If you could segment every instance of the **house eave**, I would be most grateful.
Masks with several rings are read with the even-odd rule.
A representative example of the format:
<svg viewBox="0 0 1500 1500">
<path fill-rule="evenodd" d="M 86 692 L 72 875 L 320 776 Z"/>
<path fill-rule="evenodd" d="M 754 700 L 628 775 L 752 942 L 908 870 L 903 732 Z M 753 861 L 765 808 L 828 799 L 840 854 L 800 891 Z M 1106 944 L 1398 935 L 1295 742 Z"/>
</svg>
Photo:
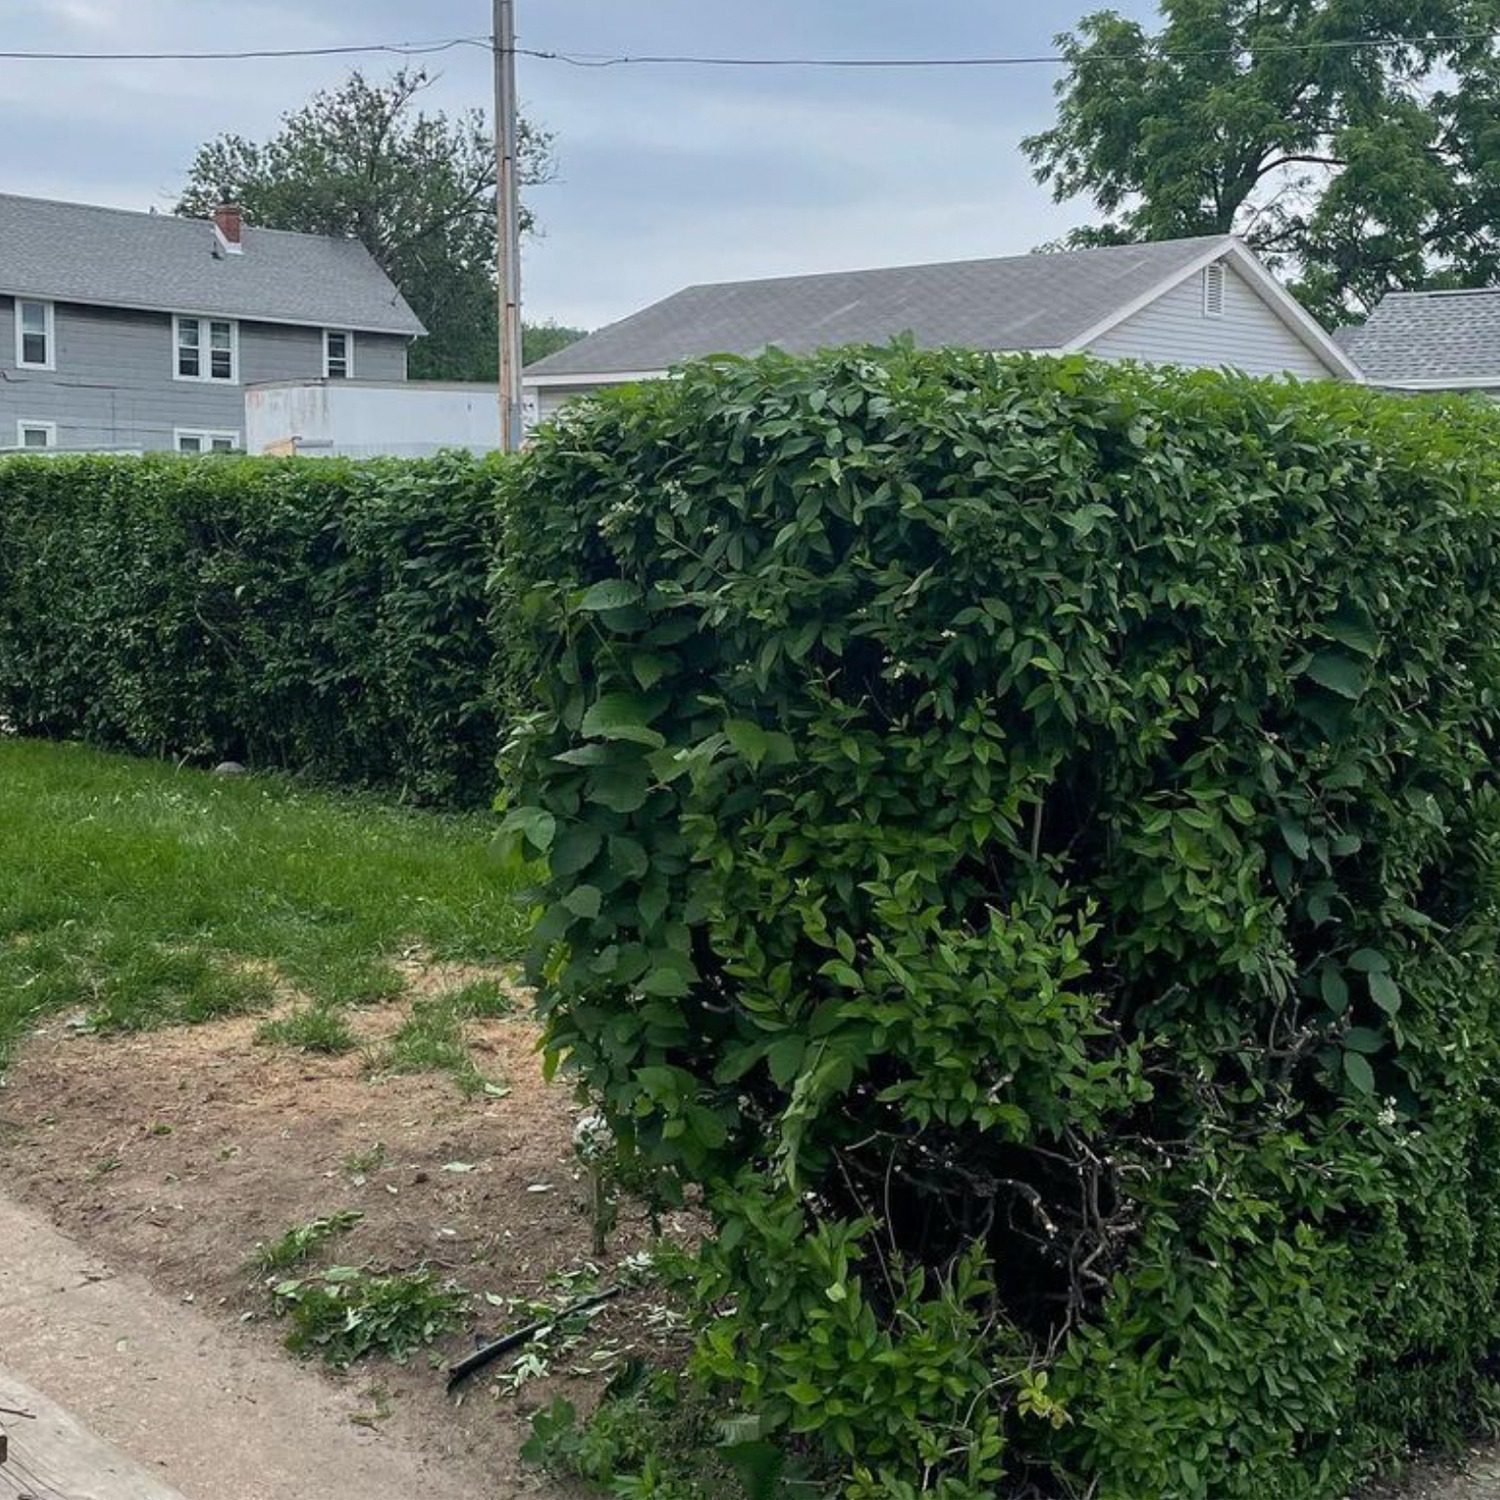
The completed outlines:
<svg viewBox="0 0 1500 1500">
<path fill-rule="evenodd" d="M 179 305 L 168 306 L 152 303 L 84 296 L 0 282 L 0 296 L 83 306 L 204 318 L 225 319 L 240 322 L 320 329 L 333 328 L 359 333 L 413 339 L 425 336 L 427 331 L 419 323 L 417 328 L 349 322 L 346 318 L 315 320 L 302 317 L 239 312 L 220 308 L 207 308 Z"/>
<path fill-rule="evenodd" d="M 558 387 L 567 388 L 609 384 L 624 384 L 667 378 L 670 373 L 666 368 L 652 370 L 612 371 L 566 374 L 531 373 L 523 371 L 523 386 L 529 388 Z"/>
<path fill-rule="evenodd" d="M 1433 392 L 1500 389 L 1500 373 L 1491 376 L 1477 377 L 1459 377 L 1406 380 L 1389 379 L 1376 376 L 1366 376 L 1369 385 L 1382 389 L 1412 392 Z"/>
</svg>

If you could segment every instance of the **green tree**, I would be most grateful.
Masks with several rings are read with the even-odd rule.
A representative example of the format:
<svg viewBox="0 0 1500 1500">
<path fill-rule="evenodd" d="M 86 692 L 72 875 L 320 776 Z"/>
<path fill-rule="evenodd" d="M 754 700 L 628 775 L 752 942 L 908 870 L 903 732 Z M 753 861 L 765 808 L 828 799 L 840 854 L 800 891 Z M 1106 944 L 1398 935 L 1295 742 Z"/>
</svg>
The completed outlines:
<svg viewBox="0 0 1500 1500">
<path fill-rule="evenodd" d="M 1110 10 L 1091 14 L 1057 40 L 1069 64 L 1060 85 L 1057 123 L 1023 143 L 1040 181 L 1050 184 L 1058 201 L 1087 196 L 1107 218 L 1070 237 L 1078 245 L 1238 231 L 1272 262 L 1300 279 L 1297 290 L 1326 322 L 1347 321 L 1392 289 L 1486 283 L 1500 267 L 1500 67 L 1496 57 L 1497 0 L 1161 0 L 1161 24 L 1154 30 Z"/>
<path fill-rule="evenodd" d="M 204 216 L 226 195 L 240 202 L 251 225 L 360 238 L 430 330 L 413 348 L 410 371 L 416 378 L 495 379 L 497 366 L 495 290 L 496 227 L 493 135 L 481 110 L 455 117 L 420 109 L 418 99 L 431 77 L 421 69 L 403 69 L 384 82 L 373 82 L 357 71 L 339 88 L 318 93 L 302 108 L 284 117 L 276 134 L 261 144 L 227 133 L 200 147 L 177 205 L 178 213 Z M 532 185 L 548 180 L 554 170 L 551 134 L 523 119 L 520 129 L 521 180 Z M 534 228 L 530 211 L 522 210 L 523 232 Z"/>
<path fill-rule="evenodd" d="M 587 336 L 587 330 L 558 324 L 553 320 L 523 325 L 523 363 L 529 365 Z"/>
</svg>

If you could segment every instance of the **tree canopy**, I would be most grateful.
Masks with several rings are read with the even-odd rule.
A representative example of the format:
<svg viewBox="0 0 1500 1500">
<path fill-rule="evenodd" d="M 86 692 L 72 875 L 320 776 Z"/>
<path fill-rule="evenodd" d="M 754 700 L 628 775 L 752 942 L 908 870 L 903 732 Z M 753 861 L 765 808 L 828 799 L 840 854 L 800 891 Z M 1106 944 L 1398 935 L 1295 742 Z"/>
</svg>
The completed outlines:
<svg viewBox="0 0 1500 1500">
<path fill-rule="evenodd" d="M 421 110 L 417 99 L 432 80 L 423 69 L 403 69 L 382 83 L 358 73 L 284 117 L 276 134 L 260 144 L 234 134 L 222 135 L 199 148 L 176 211 L 205 216 L 226 196 L 240 202 L 252 226 L 358 237 L 394 281 L 430 332 L 412 348 L 411 373 L 418 378 L 495 379 L 497 366 L 495 267 L 497 242 L 493 137 L 482 110 L 455 116 Z M 551 135 L 523 118 L 520 125 L 520 179 L 531 186 L 549 179 L 554 169 Z M 522 231 L 534 228 L 532 214 L 523 208 Z"/>
<path fill-rule="evenodd" d="M 525 324 L 523 328 L 523 363 L 528 364 L 545 357 L 585 337 L 588 333 L 585 329 L 559 324 L 551 320 Z"/>
<path fill-rule="evenodd" d="M 1106 218 L 1070 237 L 1078 245 L 1236 231 L 1297 281 L 1298 294 L 1330 324 L 1356 317 L 1391 289 L 1489 283 L 1500 266 L 1500 70 L 1495 41 L 1500 0 L 1161 0 L 1161 22 L 1155 30 L 1107 9 L 1090 15 L 1057 40 L 1068 61 L 1053 127 L 1023 142 L 1040 181 L 1051 185 L 1058 200 L 1089 197 Z"/>
</svg>

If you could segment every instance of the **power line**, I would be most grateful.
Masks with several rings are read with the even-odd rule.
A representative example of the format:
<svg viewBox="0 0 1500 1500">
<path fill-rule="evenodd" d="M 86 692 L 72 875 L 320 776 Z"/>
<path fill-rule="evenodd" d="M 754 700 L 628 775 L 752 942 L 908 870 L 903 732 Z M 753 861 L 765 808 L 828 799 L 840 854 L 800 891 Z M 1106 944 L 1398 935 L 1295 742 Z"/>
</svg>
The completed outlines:
<svg viewBox="0 0 1500 1500">
<path fill-rule="evenodd" d="M 74 52 L 27 50 L 0 50 L 0 60 L 101 62 L 122 61 L 224 61 L 284 59 L 380 53 L 414 56 L 433 55 L 464 46 L 474 46 L 490 50 L 490 37 L 460 37 L 428 42 L 378 43 L 336 46 L 225 51 L 147 52 Z"/>
<path fill-rule="evenodd" d="M 996 68 L 1073 64 L 1077 58 L 1064 54 L 913 58 L 831 57 L 762 57 L 695 55 L 618 55 L 521 48 L 515 49 L 521 55 L 583 68 L 608 68 L 626 66 L 692 66 L 740 68 L 873 69 Z M 1327 52 L 1398 50 L 1427 45 L 1495 41 L 1500 32 L 1492 31 L 1377 39 L 1371 38 L 1332 39 L 1299 43 L 1269 43 L 1262 46 L 1210 49 L 1160 49 L 1150 44 L 1138 51 L 1112 54 L 1083 53 L 1086 61 L 1200 60 Z"/>
<path fill-rule="evenodd" d="M 1004 55 L 909 57 L 745 56 L 682 54 L 613 54 L 516 47 L 515 55 L 582 68 L 608 68 L 638 66 L 685 66 L 762 69 L 978 69 L 1070 65 L 1079 59 L 1062 53 Z M 131 62 L 278 60 L 366 54 L 433 55 L 464 47 L 494 50 L 493 37 L 467 36 L 423 42 L 399 42 L 236 50 L 123 52 L 36 50 L 0 50 L 0 61 Z M 1500 30 L 1383 38 L 1350 38 L 1211 49 L 1162 49 L 1150 44 L 1132 52 L 1082 54 L 1088 62 L 1180 61 L 1407 49 L 1425 46 L 1497 41 Z"/>
</svg>

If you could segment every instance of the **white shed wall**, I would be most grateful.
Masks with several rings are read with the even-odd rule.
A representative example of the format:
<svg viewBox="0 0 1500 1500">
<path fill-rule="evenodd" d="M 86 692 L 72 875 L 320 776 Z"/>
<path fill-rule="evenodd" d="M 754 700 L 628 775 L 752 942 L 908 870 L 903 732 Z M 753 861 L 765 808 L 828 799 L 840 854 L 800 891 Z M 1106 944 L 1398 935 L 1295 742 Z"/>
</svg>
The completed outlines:
<svg viewBox="0 0 1500 1500">
<path fill-rule="evenodd" d="M 268 385 L 247 390 L 245 400 L 246 451 L 255 453 L 295 451 L 313 456 L 425 456 L 453 447 L 483 453 L 496 449 L 499 439 L 498 395 L 494 386 L 439 383 L 368 384 L 357 381 L 318 381 L 306 383 Z"/>
</svg>

